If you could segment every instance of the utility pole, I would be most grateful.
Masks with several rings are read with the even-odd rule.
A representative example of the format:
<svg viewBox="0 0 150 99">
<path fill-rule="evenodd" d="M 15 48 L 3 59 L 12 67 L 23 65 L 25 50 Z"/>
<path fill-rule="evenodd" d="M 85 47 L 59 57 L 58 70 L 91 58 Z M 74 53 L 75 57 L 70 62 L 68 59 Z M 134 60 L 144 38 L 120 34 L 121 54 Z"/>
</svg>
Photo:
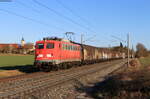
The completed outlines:
<svg viewBox="0 0 150 99">
<path fill-rule="evenodd" d="M 83 34 L 81 34 L 81 46 L 83 43 Z"/>
<path fill-rule="evenodd" d="M 131 53 L 132 57 L 133 59 L 134 57 L 134 48 L 132 43 L 132 55 Z"/>
<path fill-rule="evenodd" d="M 81 50 L 82 54 L 81 55 L 82 59 L 81 59 L 83 63 L 84 58 L 84 54 L 83 45 L 83 34 L 81 32 Z"/>
<path fill-rule="evenodd" d="M 127 36 L 127 41 L 125 41 L 115 36 L 112 36 L 113 38 L 118 39 L 118 40 L 123 42 L 127 42 L 127 64 L 129 67 L 130 55 L 130 33 L 128 33 Z"/>
<path fill-rule="evenodd" d="M 129 67 L 130 55 L 130 48 L 129 50 L 130 46 L 130 36 L 128 32 L 127 36 L 127 40 L 128 52 L 128 60 L 127 58 L 128 63 L 128 67 Z"/>
</svg>

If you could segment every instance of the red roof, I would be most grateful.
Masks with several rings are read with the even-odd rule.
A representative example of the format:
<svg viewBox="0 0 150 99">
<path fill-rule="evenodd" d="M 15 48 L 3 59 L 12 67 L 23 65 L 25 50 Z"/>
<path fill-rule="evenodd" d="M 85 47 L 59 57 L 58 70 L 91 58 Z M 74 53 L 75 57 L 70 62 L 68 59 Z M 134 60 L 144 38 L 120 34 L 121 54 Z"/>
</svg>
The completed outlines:
<svg viewBox="0 0 150 99">
<path fill-rule="evenodd" d="M 0 44 L 0 48 L 9 47 L 19 48 L 19 45 L 17 44 Z"/>
</svg>

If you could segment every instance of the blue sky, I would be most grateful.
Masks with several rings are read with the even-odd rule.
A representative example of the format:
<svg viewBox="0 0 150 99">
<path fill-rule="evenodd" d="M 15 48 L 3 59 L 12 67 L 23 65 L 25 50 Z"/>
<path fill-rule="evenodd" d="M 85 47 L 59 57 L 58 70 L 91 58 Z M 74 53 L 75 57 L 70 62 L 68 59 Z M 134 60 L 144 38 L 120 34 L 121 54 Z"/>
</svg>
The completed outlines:
<svg viewBox="0 0 150 99">
<path fill-rule="evenodd" d="M 119 41 L 112 37 L 112 35 L 120 38 L 126 41 L 126 36 L 129 31 L 132 39 L 131 41 L 134 46 L 139 42 L 145 44 L 150 50 L 150 44 L 149 40 L 150 34 L 150 1 L 148 0 L 36 0 L 61 14 L 62 16 L 56 14 L 49 10 L 45 8 L 40 6 L 31 0 L 12 0 L 12 2 L 0 2 L 0 39 L 0 43 L 20 43 L 21 37 L 22 39 L 22 35 L 27 42 L 34 42 L 43 38 L 47 36 L 53 36 L 64 37 L 64 32 L 73 32 L 75 33 L 74 37 L 76 42 L 80 42 L 80 38 L 81 32 L 84 36 L 84 41 L 92 37 L 91 41 L 84 42 L 87 44 L 103 47 L 102 46 L 108 47 L 109 45 L 114 46 L 119 44 Z M 43 23 L 36 22 L 17 16 L 11 14 L 6 12 L 6 10 L 34 20 L 42 22 Z M 59 3 L 56 1 L 60 1 L 66 6 L 73 11 L 73 15 Z M 79 25 L 73 23 L 65 19 L 64 17 L 68 18 L 79 24 Z M 85 20 L 81 20 L 77 15 L 83 18 Z M 20 2 L 24 4 L 25 6 L 21 5 Z"/>
</svg>

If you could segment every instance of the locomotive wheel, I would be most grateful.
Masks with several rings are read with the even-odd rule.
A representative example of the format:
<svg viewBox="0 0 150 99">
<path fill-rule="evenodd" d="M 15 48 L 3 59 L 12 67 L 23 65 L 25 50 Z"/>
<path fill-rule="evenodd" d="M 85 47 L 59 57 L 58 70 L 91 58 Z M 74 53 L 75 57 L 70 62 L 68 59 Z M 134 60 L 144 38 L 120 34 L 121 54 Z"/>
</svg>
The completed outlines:
<svg viewBox="0 0 150 99">
<path fill-rule="evenodd" d="M 61 69 L 66 69 L 64 64 L 63 66 L 62 64 Z"/>
<path fill-rule="evenodd" d="M 65 64 L 63 64 L 63 69 L 67 69 L 67 65 Z"/>
<path fill-rule="evenodd" d="M 50 66 L 43 66 L 39 68 L 41 69 L 39 70 L 46 72 L 50 72 L 51 70 Z"/>
<path fill-rule="evenodd" d="M 59 70 L 57 64 L 56 66 L 52 66 L 52 70 L 57 71 Z"/>
<path fill-rule="evenodd" d="M 71 68 L 71 64 L 69 63 L 65 64 L 67 65 L 67 69 Z"/>
<path fill-rule="evenodd" d="M 44 68 L 40 68 L 40 71 L 49 72 L 50 70 Z"/>
</svg>

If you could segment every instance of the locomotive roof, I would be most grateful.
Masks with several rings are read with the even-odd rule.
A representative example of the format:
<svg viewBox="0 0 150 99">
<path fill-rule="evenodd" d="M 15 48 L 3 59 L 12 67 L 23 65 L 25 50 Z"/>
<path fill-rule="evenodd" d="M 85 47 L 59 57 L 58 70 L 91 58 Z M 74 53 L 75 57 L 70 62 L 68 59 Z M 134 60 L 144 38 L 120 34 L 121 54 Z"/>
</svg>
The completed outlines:
<svg viewBox="0 0 150 99">
<path fill-rule="evenodd" d="M 94 48 L 92 49 L 96 48 L 103 51 L 110 51 L 109 48 L 103 47 L 97 47 L 89 45 L 78 43 L 73 41 L 62 39 L 64 38 L 52 37 L 46 37 L 42 39 L 45 40 L 49 40 L 60 41 L 67 42 L 75 44 L 82 46 L 86 48 Z M 39 42 L 40 42 L 40 41 L 39 40 Z"/>
<path fill-rule="evenodd" d="M 52 40 L 59 41 L 70 42 L 70 40 L 62 39 L 64 38 L 52 37 L 46 37 L 42 39 L 45 40 Z"/>
<path fill-rule="evenodd" d="M 66 43 L 75 44 L 79 46 L 81 45 L 79 43 L 75 43 L 75 42 L 63 39 L 51 38 L 43 38 L 43 40 L 38 41 L 35 43 L 40 43 L 52 41 L 57 41 Z"/>
</svg>

